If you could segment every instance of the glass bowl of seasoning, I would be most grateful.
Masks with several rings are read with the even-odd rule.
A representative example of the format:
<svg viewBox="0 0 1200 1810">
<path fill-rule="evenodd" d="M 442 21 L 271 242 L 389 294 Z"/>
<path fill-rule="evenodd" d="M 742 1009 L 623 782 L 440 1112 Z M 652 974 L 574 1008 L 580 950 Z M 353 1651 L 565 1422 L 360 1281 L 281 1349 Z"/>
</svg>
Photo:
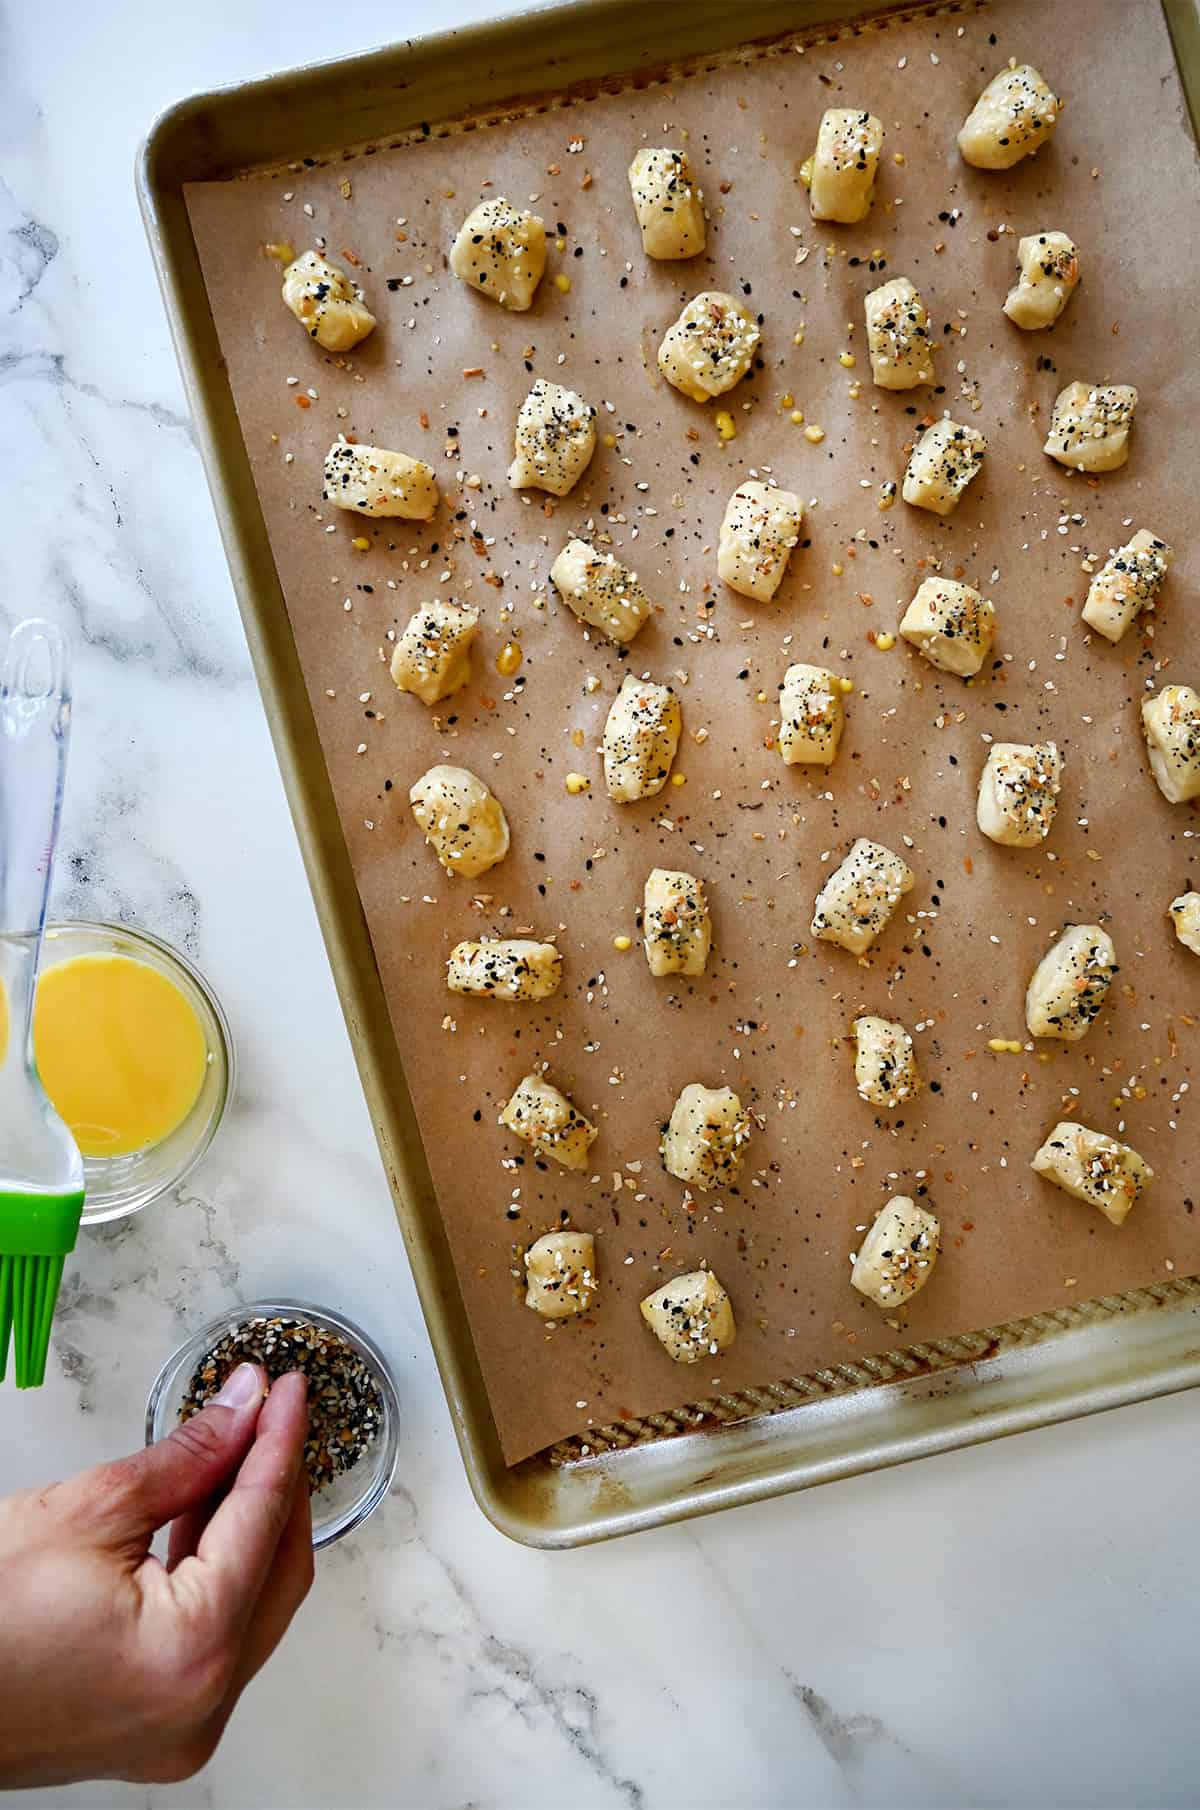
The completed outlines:
<svg viewBox="0 0 1200 1810">
<path fill-rule="evenodd" d="M 80 1147 L 85 1173 L 84 1226 L 100 1224 L 133 1214 L 184 1180 L 208 1149 L 231 1097 L 235 1078 L 234 1046 L 225 1013 L 207 981 L 187 959 L 155 936 L 117 923 L 74 921 L 48 925 L 34 1009 L 34 1051 L 43 1085 Z"/>
<path fill-rule="evenodd" d="M 299 1300 L 258 1301 L 235 1307 L 198 1331 L 167 1360 L 153 1385 L 147 1406 L 146 1443 L 155 1443 L 213 1399 L 232 1370 L 245 1360 L 261 1365 L 272 1379 L 296 1369 L 307 1375 L 310 1424 L 305 1457 L 310 1482 L 314 1549 L 324 1548 L 360 1526 L 387 1495 L 397 1464 L 399 1408 L 394 1385 L 383 1355 L 364 1331 L 341 1315 Z"/>
</svg>

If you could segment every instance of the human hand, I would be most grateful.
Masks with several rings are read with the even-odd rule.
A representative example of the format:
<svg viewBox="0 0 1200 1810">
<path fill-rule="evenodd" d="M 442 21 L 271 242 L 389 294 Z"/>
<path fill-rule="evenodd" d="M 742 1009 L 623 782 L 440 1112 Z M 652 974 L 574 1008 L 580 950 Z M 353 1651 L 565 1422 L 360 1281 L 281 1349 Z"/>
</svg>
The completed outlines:
<svg viewBox="0 0 1200 1810">
<path fill-rule="evenodd" d="M 302 1467 L 307 1418 L 305 1378 L 295 1373 L 276 1381 L 264 1401 L 265 1373 L 246 1363 L 232 1375 L 215 1401 L 152 1448 L 43 1489 L 0 1499 L 0 1786 L 36 1786 L 104 1777 L 163 1783 L 187 1778 L 209 1760 L 243 1689 L 274 1650 L 311 1585 L 313 1568 L 308 1490 Z M 149 1554 L 153 1534 L 173 1521 L 166 1566 Z"/>
</svg>

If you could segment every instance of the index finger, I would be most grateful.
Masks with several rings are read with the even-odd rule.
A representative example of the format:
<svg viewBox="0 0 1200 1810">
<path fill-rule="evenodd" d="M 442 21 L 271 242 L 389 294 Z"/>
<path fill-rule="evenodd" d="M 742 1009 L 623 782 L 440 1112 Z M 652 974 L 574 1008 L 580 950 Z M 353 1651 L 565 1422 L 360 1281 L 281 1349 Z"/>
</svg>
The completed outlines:
<svg viewBox="0 0 1200 1810">
<path fill-rule="evenodd" d="M 216 1591 L 219 1607 L 240 1631 L 245 1626 L 263 1590 L 290 1515 L 303 1457 L 308 1423 L 306 1377 L 294 1372 L 275 1381 L 259 1416 L 255 1439 L 228 1493 L 201 1534 L 194 1559 L 184 1559 L 174 1576 L 200 1565 Z"/>
</svg>

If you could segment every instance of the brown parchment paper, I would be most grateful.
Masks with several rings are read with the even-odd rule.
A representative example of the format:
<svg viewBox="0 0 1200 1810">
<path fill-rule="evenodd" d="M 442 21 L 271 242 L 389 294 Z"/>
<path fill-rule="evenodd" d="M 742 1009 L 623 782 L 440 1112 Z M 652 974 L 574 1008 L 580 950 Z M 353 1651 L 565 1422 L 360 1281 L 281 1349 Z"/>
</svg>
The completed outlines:
<svg viewBox="0 0 1200 1810">
<path fill-rule="evenodd" d="M 504 1450 L 509 1461 L 599 1424 L 1200 1269 L 1192 1096 L 1200 963 L 1177 946 L 1164 910 L 1175 893 L 1200 883 L 1196 813 L 1161 799 L 1145 761 L 1136 705 L 1157 674 L 1200 683 L 1194 609 L 1198 386 L 1190 257 L 1200 227 L 1195 153 L 1163 21 L 1155 0 L 996 0 L 703 72 L 333 163 L 193 187 L 187 199 L 272 544 Z M 653 352 L 684 300 L 711 286 L 743 294 L 763 317 L 763 367 L 725 399 L 738 436 L 722 448 L 713 417 L 660 382 Z M 1108 923 L 1122 964 L 1108 1006 L 1084 1043 L 995 1056 L 987 1039 L 1021 1037 L 1028 974 L 1065 921 Z M 492 193 L 533 206 L 562 237 L 530 314 L 506 315 L 449 276 L 444 256 L 466 211 Z M 607 801 L 595 748 L 624 669 L 676 683 L 686 725 L 676 769 L 687 783 L 633 807 Z M 718 584 L 714 543 L 728 493 L 748 471 L 769 472 L 809 502 L 804 538 L 773 605 L 756 606 Z M 410 820 L 408 786 L 437 760 L 465 764 L 495 787 L 513 827 L 510 858 L 477 883 L 445 877 Z M 554 505 L 506 486 L 515 413 L 535 374 L 569 382 L 599 407 L 604 444 L 574 494 Z M 657 1135 L 681 1086 L 731 1083 L 762 1118 L 738 1188 L 692 1199 L 659 1167 Z M 849 1257 L 875 1210 L 895 1191 L 921 1190 L 944 1223 L 937 1277 L 895 1329 L 848 1287 Z M 977 583 L 999 608 L 997 664 L 972 686 L 939 675 L 903 644 L 877 650 L 924 573 L 937 568 Z M 987 739 L 1053 738 L 1068 760 L 1059 818 L 1044 850 L 1000 850 L 976 832 L 973 803 Z M 1123 1134 L 1152 1162 L 1158 1178 L 1122 1231 L 1030 1174 L 1028 1158 L 1060 1115 Z M 905 852 L 918 880 L 906 907 L 864 963 L 808 936 L 814 894 L 858 834 Z M 981 87 L 1010 56 L 1035 63 L 1068 102 L 1054 142 L 1005 175 L 967 169 L 953 139 Z M 264 241 L 306 246 L 321 234 L 335 260 L 352 253 L 380 327 L 348 360 L 323 356 L 285 311 Z M 826 105 L 870 106 L 887 127 L 878 200 L 861 227 L 814 226 L 795 173 Z M 430 528 L 339 514 L 321 503 L 322 459 L 338 430 L 433 462 L 446 500 Z M 467 600 L 484 613 L 471 686 L 436 714 L 392 689 L 380 650 L 424 598 Z M 713 215 L 707 255 L 683 265 L 643 257 L 624 172 L 638 145 L 687 142 Z M 547 595 L 551 559 L 575 532 L 616 548 L 660 606 L 624 661 Z M 1127 468 L 1089 483 L 1041 454 L 1053 396 L 1073 378 L 1134 382 L 1142 395 Z M 557 937 L 567 978 L 553 1001 L 517 1008 L 449 996 L 442 962 L 456 939 L 522 928 Z M 986 467 L 950 520 L 876 502 L 926 409 L 947 410 L 989 435 Z M 886 395 L 870 384 L 861 303 L 882 272 L 911 275 L 927 301 L 939 343 L 937 395 Z M 642 885 L 653 864 L 684 865 L 705 878 L 717 948 L 704 981 L 651 980 L 636 934 Z M 1177 548 L 1153 633 L 1090 646 L 1079 620 L 1087 573 L 1142 524 Z M 704 1258 L 732 1293 L 740 1336 L 720 1360 L 674 1367 L 639 1320 L 638 1299 Z M 519 1250 L 563 1216 L 598 1233 L 603 1297 L 588 1321 L 549 1330 L 521 1304 Z M 834 769 L 786 769 L 771 746 L 778 681 L 794 659 L 824 662 L 856 683 Z M 496 1122 L 518 1078 L 540 1062 L 601 1128 L 584 1176 L 537 1164 Z M 1084 280 L 1052 333 L 1021 334 L 1001 315 L 1020 233 L 1065 228 L 1079 244 Z M 864 1007 L 912 1027 L 926 1090 L 906 1110 L 883 1116 L 856 1096 L 847 1030 Z M 497 674 L 495 657 L 512 636 L 525 651 L 518 684 Z M 569 770 L 593 776 L 588 795 L 566 794 Z M 808 442 L 792 406 L 826 437 Z"/>
</svg>

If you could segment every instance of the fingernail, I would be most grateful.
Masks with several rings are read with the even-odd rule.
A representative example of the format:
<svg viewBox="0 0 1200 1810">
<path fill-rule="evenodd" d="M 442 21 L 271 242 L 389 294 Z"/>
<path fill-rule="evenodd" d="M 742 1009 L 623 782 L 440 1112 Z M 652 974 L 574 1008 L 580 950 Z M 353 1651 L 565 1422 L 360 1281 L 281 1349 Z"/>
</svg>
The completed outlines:
<svg viewBox="0 0 1200 1810">
<path fill-rule="evenodd" d="M 245 1408 L 261 1394 L 261 1384 L 254 1366 L 243 1361 L 229 1376 L 220 1391 L 214 1399 L 217 1404 L 236 1409 Z"/>
</svg>

